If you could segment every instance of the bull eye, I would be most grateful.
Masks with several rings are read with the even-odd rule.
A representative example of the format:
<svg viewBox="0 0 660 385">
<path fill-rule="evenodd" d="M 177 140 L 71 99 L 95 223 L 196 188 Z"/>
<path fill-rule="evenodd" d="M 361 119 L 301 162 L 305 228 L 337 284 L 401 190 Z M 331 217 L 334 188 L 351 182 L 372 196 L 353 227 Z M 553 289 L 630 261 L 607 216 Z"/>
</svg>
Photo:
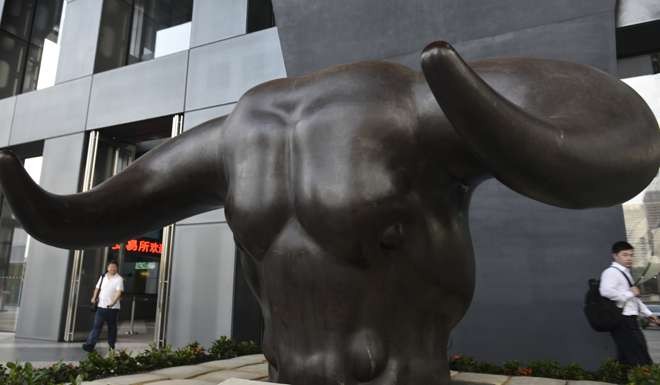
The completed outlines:
<svg viewBox="0 0 660 385">
<path fill-rule="evenodd" d="M 402 223 L 395 223 L 384 230 L 381 236 L 380 243 L 381 248 L 388 250 L 396 249 L 402 245 L 404 241 L 404 231 Z"/>
</svg>

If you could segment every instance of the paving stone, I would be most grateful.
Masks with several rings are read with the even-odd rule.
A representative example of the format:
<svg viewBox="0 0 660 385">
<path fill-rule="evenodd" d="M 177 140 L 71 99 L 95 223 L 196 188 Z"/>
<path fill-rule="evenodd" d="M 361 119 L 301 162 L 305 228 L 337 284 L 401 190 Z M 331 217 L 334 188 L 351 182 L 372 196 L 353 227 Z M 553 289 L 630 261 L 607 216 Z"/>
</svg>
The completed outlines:
<svg viewBox="0 0 660 385">
<path fill-rule="evenodd" d="M 583 380 L 579 381 L 568 381 L 568 384 L 566 385 L 615 385 L 611 383 L 600 382 L 590 381 L 586 381 Z"/>
<path fill-rule="evenodd" d="M 194 378 L 194 379 L 208 382 L 212 382 L 216 384 L 229 379 L 234 378 L 252 380 L 258 380 L 263 378 L 263 374 L 244 371 L 232 370 L 222 370 L 218 371 L 209 373 Z"/>
<path fill-rule="evenodd" d="M 509 377 L 508 376 L 487 374 L 467 373 L 459 373 L 452 377 L 451 376 L 450 384 L 455 385 L 501 385 L 508 381 Z"/>
<path fill-rule="evenodd" d="M 451 370 L 450 371 L 450 377 L 452 377 L 459 373 L 459 372 Z"/>
<path fill-rule="evenodd" d="M 172 380 L 167 380 L 150 383 L 147 385 L 207 385 L 211 384 L 211 383 L 203 381 L 187 379 L 174 379 Z"/>
<path fill-rule="evenodd" d="M 188 379 L 217 370 L 217 369 L 205 366 L 197 365 L 187 365 L 183 366 L 173 367 L 157 370 L 150 372 L 150 374 L 158 375 L 159 376 L 170 379 Z"/>
<path fill-rule="evenodd" d="M 225 381 L 219 384 L 220 385 L 256 385 L 260 384 L 277 385 L 287 385 L 285 384 L 276 384 L 268 382 L 256 381 L 240 379 L 233 378 Z"/>
<path fill-rule="evenodd" d="M 168 378 L 161 376 L 145 373 L 147 374 L 138 374 L 122 376 L 112 377 L 93 381 L 91 384 L 96 385 L 140 385 L 144 384 L 151 383 L 158 381 L 166 380 Z"/>
<path fill-rule="evenodd" d="M 268 367 L 269 367 L 268 363 L 260 363 L 262 364 L 250 365 L 249 365 L 237 368 L 236 370 L 243 371 L 247 371 L 255 373 L 261 373 L 263 377 L 264 376 L 268 376 Z"/>
<path fill-rule="evenodd" d="M 508 385 L 566 385 L 566 380 L 553 379 L 549 378 L 536 377 L 522 376 L 515 377 L 511 377 L 507 384 Z"/>
<path fill-rule="evenodd" d="M 257 354 L 255 355 L 251 355 L 236 357 L 231 359 L 212 361 L 200 364 L 200 365 L 214 368 L 219 370 L 224 369 L 233 369 L 244 366 L 249 365 L 258 364 L 266 362 L 266 360 L 263 354 Z"/>
</svg>

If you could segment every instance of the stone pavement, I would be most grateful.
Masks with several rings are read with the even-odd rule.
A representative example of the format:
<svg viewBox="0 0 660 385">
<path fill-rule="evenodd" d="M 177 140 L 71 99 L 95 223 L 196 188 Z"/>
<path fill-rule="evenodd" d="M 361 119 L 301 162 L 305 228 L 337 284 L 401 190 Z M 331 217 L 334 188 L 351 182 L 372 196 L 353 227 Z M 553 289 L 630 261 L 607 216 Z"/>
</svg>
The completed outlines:
<svg viewBox="0 0 660 385">
<path fill-rule="evenodd" d="M 227 385 L 244 385 L 273 384 L 267 382 L 268 370 L 268 365 L 263 355 L 258 354 L 223 360 L 208 362 L 200 364 L 168 368 L 145 373 L 114 377 L 82 383 L 92 385 L 200 385 L 218 384 Z M 600 382 L 582 381 L 568 381 L 534 377 L 513 377 L 498 375 L 452 372 L 451 373 L 452 378 L 451 385 L 612 385 Z"/>
</svg>

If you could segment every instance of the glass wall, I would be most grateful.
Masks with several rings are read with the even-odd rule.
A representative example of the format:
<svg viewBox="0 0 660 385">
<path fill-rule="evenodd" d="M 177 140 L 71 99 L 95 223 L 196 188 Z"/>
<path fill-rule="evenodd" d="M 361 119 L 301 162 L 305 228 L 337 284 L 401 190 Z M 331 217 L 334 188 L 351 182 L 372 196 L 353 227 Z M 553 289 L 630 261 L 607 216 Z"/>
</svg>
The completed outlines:
<svg viewBox="0 0 660 385">
<path fill-rule="evenodd" d="M 623 205 L 627 239 L 635 248 L 635 253 L 633 273 L 636 279 L 641 278 L 640 285 L 644 300 L 650 302 L 660 302 L 660 281 L 657 277 L 660 273 L 660 174 L 651 183 L 643 192 Z M 660 122 L 660 74 L 623 79 L 622 80 L 638 92 L 652 109 L 656 117 Z"/>
<path fill-rule="evenodd" d="M 0 331 L 9 332 L 14 332 L 19 308 L 25 263 L 26 263 L 30 241 L 30 237 L 23 229 L 21 225 L 15 218 L 4 197 L 0 196 L 0 304 Z M 42 156 L 25 159 L 24 166 L 32 178 L 38 183 L 40 178 L 42 162 Z"/>
<path fill-rule="evenodd" d="M 188 49 L 190 45 L 190 33 L 193 0 L 104 0 L 95 63 L 95 72 L 101 72 L 130 64 L 144 61 Z"/>
<path fill-rule="evenodd" d="M 25 92 L 45 88 L 54 84 L 59 55 L 59 48 L 66 5 L 65 0 L 6 0 L 4 6 L 0 28 L 0 99 Z"/>
</svg>

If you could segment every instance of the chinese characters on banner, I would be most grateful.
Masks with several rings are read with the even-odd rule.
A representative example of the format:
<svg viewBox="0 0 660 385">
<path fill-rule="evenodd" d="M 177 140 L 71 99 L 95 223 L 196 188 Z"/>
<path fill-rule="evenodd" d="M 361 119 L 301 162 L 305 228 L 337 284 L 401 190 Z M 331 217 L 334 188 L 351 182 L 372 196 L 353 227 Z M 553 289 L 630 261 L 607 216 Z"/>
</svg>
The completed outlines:
<svg viewBox="0 0 660 385">
<path fill-rule="evenodd" d="M 145 240 L 141 240 L 131 239 L 133 240 L 128 240 L 124 246 L 125 250 L 131 252 L 146 253 L 157 254 L 161 254 L 162 250 L 162 243 L 158 242 L 153 242 Z M 117 243 L 112 248 L 112 250 L 121 250 L 121 245 Z"/>
</svg>

